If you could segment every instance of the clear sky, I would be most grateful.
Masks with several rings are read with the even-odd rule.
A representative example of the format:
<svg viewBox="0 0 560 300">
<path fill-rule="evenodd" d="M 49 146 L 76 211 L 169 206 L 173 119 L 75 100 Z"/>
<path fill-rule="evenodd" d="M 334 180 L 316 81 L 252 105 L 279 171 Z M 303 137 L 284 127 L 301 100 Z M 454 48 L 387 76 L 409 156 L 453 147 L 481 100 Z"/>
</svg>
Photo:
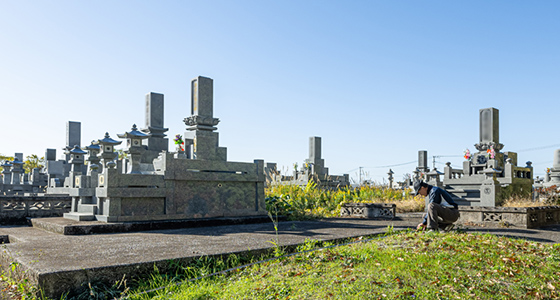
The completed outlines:
<svg viewBox="0 0 560 300">
<path fill-rule="evenodd" d="M 149 91 L 165 94 L 165 123 L 171 143 L 174 135 L 185 131 L 184 118 L 190 115 L 190 80 L 198 76 L 214 78 L 214 116 L 219 118 L 220 145 L 228 148 L 228 161 L 250 161 L 257 159 L 278 163 L 279 168 L 286 170 L 308 158 L 308 139 L 312 136 L 322 136 L 323 158 L 332 175 L 347 173 L 357 179 L 359 167 L 363 167 L 365 177 L 382 183 L 390 165 L 409 164 L 393 167 L 397 181 L 415 168 L 418 150 L 428 150 L 428 156 L 449 156 L 436 158 L 436 165 L 441 171 L 446 160 L 460 168 L 463 151 L 479 141 L 478 114 L 480 108 L 494 107 L 500 109 L 500 141 L 507 151 L 519 151 L 519 165 L 533 160 L 536 175 L 542 175 L 552 164 L 554 149 L 560 148 L 558 121 L 560 102 L 560 1 L 331 1 L 327 0 L 289 1 L 256 0 L 252 1 L 18 1 L 0 0 L 0 94 L 1 108 L 0 153 L 11 156 L 15 152 L 44 155 L 46 148 L 56 148 L 59 157 L 65 144 L 66 121 L 81 121 L 83 146 L 109 132 L 112 137 L 129 130 L 133 124 L 144 127 L 144 97 Z"/>
</svg>

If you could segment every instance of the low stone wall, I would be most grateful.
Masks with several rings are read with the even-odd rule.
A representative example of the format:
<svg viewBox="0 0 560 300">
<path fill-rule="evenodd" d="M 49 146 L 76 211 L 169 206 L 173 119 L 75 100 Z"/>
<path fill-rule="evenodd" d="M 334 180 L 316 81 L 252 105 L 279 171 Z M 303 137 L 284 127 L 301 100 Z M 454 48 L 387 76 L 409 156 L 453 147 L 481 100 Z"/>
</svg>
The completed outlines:
<svg viewBox="0 0 560 300">
<path fill-rule="evenodd" d="M 16 195 L 4 195 L 0 197 L 0 224 L 26 224 L 28 218 L 57 217 L 62 217 L 64 213 L 69 212 L 71 207 L 71 197 L 66 195 L 54 195 L 56 196 L 44 195 L 22 196 Z"/>
<path fill-rule="evenodd" d="M 380 203 L 348 203 L 343 205 L 341 209 L 341 217 L 348 217 L 371 218 L 394 218 L 396 211 L 396 204 Z"/>
<path fill-rule="evenodd" d="M 468 223 L 472 223 L 490 227 L 503 227 L 512 226 L 526 228 L 536 228 L 551 225 L 560 224 L 560 206 L 523 207 L 466 207 L 460 206 L 459 210 L 461 215 L 457 223 L 463 224 Z"/>
</svg>

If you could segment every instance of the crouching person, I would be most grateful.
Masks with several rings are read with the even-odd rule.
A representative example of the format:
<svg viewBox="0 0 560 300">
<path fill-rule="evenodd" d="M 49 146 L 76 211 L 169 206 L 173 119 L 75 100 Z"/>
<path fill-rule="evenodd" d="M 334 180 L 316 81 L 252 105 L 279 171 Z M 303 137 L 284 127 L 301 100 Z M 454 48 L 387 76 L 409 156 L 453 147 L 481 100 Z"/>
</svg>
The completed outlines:
<svg viewBox="0 0 560 300">
<path fill-rule="evenodd" d="M 453 200 L 451 195 L 443 189 L 435 186 L 430 185 L 422 181 L 416 181 L 414 184 L 414 189 L 417 195 L 428 196 L 429 198 L 427 212 L 422 223 L 418 224 L 417 230 L 440 231 L 438 230 L 449 231 L 454 227 L 454 222 L 456 222 L 460 215 L 457 204 Z M 444 200 L 451 206 L 446 206 L 442 205 L 442 200 Z"/>
</svg>

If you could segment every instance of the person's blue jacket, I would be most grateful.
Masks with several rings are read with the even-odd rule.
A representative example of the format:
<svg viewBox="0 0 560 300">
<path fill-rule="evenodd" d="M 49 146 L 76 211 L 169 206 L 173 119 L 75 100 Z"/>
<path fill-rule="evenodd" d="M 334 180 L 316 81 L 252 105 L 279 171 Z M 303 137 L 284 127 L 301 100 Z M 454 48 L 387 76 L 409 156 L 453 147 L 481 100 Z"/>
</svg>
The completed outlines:
<svg viewBox="0 0 560 300">
<path fill-rule="evenodd" d="M 458 204 L 457 204 L 453 201 L 452 197 L 448 192 L 441 188 L 434 186 L 429 186 L 428 189 L 428 196 L 429 200 L 428 204 L 434 202 L 432 203 L 441 204 L 442 202 L 442 198 L 450 205 L 451 205 L 456 209 L 458 208 Z M 427 224 L 427 219 L 428 215 L 426 214 L 424 217 L 423 224 Z"/>
</svg>

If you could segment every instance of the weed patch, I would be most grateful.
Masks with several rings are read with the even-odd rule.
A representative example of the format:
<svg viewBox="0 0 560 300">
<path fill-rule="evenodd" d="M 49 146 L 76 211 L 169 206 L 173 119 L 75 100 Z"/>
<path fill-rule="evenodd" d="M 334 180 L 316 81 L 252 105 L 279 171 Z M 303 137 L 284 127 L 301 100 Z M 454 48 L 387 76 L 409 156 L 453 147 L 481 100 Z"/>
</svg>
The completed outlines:
<svg viewBox="0 0 560 300">
<path fill-rule="evenodd" d="M 154 299 L 321 299 L 336 298 L 352 299 L 369 298 L 464 299 L 548 299 L 560 297 L 558 290 L 560 286 L 559 245 L 550 245 L 489 235 L 459 233 L 433 234 L 411 231 L 390 235 L 380 240 L 314 251 L 256 265 L 231 273 L 207 278 L 170 287 L 153 295 Z"/>
<path fill-rule="evenodd" d="M 338 217 L 342 206 L 347 203 L 364 203 L 368 202 L 379 203 L 393 203 L 397 204 L 397 213 L 410 212 L 417 212 L 424 211 L 425 206 L 423 197 L 415 197 L 407 191 L 397 190 L 374 186 L 363 186 L 355 188 L 347 187 L 336 190 L 328 190 L 317 188 L 314 182 L 310 181 L 305 188 L 294 185 L 278 185 L 269 187 L 265 190 L 266 198 L 266 207 L 269 212 L 274 212 L 287 217 L 291 220 L 302 220 L 319 218 Z"/>
</svg>

